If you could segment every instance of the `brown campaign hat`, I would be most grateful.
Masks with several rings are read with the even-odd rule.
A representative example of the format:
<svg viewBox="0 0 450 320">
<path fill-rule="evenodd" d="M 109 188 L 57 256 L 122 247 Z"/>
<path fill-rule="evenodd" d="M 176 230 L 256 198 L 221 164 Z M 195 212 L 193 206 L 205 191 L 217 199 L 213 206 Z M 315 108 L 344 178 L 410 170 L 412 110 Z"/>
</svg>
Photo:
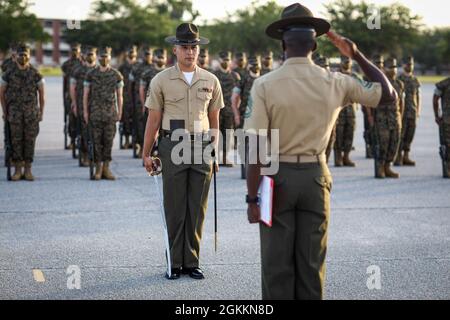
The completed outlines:
<svg viewBox="0 0 450 320">
<path fill-rule="evenodd" d="M 168 43 L 174 45 L 201 45 L 210 43 L 208 38 L 200 37 L 198 27 L 191 23 L 182 23 L 177 27 L 175 36 L 166 37 L 165 40 Z"/>
<path fill-rule="evenodd" d="M 270 37 L 275 39 L 282 40 L 283 33 L 293 27 L 298 28 L 310 28 L 314 30 L 316 34 L 316 38 L 328 32 L 330 28 L 330 24 L 326 20 L 319 18 L 314 17 L 311 11 L 306 7 L 298 3 L 295 3 L 283 9 L 281 16 L 281 19 L 274 22 L 269 25 L 266 29 L 266 34 Z"/>
</svg>

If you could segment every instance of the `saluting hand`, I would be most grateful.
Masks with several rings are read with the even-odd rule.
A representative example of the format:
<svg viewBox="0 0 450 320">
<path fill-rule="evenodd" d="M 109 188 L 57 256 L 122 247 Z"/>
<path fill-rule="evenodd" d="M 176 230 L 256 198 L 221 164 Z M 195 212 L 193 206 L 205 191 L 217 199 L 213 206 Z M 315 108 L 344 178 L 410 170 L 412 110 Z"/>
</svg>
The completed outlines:
<svg viewBox="0 0 450 320">
<path fill-rule="evenodd" d="M 328 31 L 327 34 L 328 38 L 329 38 L 336 48 L 338 48 L 341 54 L 345 56 L 353 59 L 356 54 L 358 50 L 356 44 L 352 41 L 338 34 L 333 31 Z"/>
</svg>

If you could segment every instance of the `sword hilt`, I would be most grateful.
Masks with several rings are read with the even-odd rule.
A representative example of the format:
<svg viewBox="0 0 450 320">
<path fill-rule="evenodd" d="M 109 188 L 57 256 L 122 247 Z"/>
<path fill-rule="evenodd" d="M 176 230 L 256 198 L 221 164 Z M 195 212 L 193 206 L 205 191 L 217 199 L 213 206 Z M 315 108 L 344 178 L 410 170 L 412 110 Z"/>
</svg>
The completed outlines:
<svg viewBox="0 0 450 320">
<path fill-rule="evenodd" d="M 155 156 L 152 156 L 151 158 L 153 162 L 153 170 L 150 174 L 149 172 L 149 176 L 155 176 L 161 174 L 162 170 L 162 162 L 160 158 Z"/>
</svg>

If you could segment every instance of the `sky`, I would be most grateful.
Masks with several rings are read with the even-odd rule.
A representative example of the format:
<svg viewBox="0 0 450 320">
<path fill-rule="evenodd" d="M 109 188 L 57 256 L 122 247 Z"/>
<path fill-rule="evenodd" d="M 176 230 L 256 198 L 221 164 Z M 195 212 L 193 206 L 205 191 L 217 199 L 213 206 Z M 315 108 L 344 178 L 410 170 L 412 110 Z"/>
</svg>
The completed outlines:
<svg viewBox="0 0 450 320">
<path fill-rule="evenodd" d="M 81 20 L 87 18 L 92 0 L 31 0 L 32 5 L 30 11 L 34 13 L 41 18 L 53 18 Z M 429 27 L 439 27 L 450 26 L 449 11 L 450 13 L 450 1 L 446 0 L 397 0 L 397 1 L 410 8 L 413 14 L 417 14 L 423 17 L 423 22 Z M 194 8 L 200 12 L 201 16 L 196 22 L 199 23 L 225 17 L 227 12 L 231 13 L 250 4 L 253 0 L 193 0 Z M 320 16 L 325 12 L 323 5 L 331 1 L 303 0 L 299 2 L 311 9 L 315 15 Z M 367 2 L 383 5 L 390 4 L 395 0 L 368 0 Z M 278 0 L 279 5 L 286 6 L 291 4 L 296 0 Z M 265 0 L 261 0 L 261 3 L 268 2 Z"/>
</svg>

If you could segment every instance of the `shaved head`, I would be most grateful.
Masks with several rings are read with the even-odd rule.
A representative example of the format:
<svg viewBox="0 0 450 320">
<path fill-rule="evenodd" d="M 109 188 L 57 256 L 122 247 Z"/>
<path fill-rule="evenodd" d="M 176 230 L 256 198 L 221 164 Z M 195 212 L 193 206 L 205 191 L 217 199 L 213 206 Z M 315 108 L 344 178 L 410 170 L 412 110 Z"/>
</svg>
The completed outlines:
<svg viewBox="0 0 450 320">
<path fill-rule="evenodd" d="M 283 49 L 290 56 L 306 56 L 312 53 L 316 48 L 316 42 L 315 38 L 316 34 L 314 29 L 305 27 L 295 27 L 288 30 L 283 33 Z"/>
</svg>

